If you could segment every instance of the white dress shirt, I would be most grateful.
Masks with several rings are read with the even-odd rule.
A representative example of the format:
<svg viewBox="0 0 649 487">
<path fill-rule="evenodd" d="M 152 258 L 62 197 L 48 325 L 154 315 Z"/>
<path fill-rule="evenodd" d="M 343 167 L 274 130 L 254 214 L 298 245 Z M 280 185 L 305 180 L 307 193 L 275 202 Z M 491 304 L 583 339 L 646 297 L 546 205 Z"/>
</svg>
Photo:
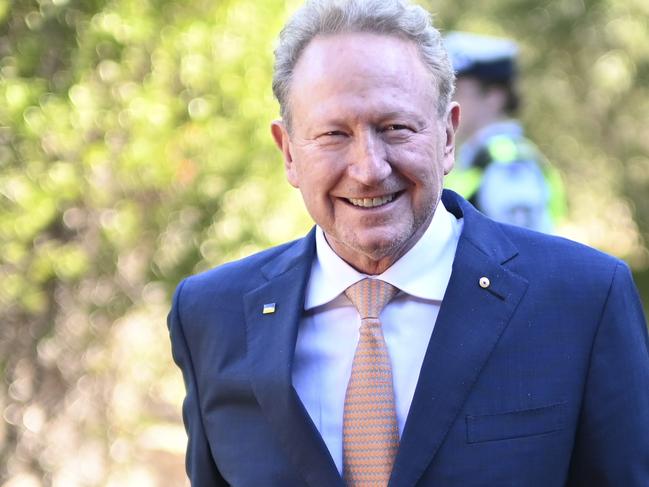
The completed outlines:
<svg viewBox="0 0 649 487">
<path fill-rule="evenodd" d="M 338 469 L 342 474 L 342 438 L 344 399 L 359 334 L 360 318 L 357 310 L 343 293 L 347 287 L 368 276 L 357 271 L 339 257 L 327 243 L 322 230 L 318 227 L 316 231 L 316 254 L 306 292 L 305 310 L 299 326 L 292 376 L 293 384 L 301 400 L 325 442 Z M 397 420 L 401 436 L 415 390 L 423 360 L 451 274 L 452 265 L 463 223 L 448 212 L 440 201 L 430 225 L 417 243 L 402 257 L 383 273 L 374 277 L 390 283 L 402 291 L 384 309 L 381 315 L 381 322 L 392 365 Z"/>
</svg>

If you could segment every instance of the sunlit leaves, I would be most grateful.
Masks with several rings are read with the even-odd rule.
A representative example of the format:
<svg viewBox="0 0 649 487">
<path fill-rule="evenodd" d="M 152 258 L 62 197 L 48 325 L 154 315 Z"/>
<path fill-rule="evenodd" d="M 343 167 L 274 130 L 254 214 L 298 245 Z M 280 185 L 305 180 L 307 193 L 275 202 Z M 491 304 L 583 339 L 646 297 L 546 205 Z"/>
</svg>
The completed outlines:
<svg viewBox="0 0 649 487">
<path fill-rule="evenodd" d="M 86 2 L 45 0 L 17 5 L 1 28 L 5 41 L 0 48 L 0 211 L 0 279 L 0 311 L 4 316 L 0 347 L 11 392 L 0 406 L 11 427 L 0 435 L 0 459 L 8 466 L 0 481 L 28 482 L 47 477 L 56 485 L 128 485 L 139 480 L 167 485 L 172 477 L 182 478 L 182 428 L 178 423 L 178 403 L 182 390 L 181 379 L 171 366 L 164 324 L 169 293 L 182 276 L 300 234 L 306 229 L 304 213 L 295 212 L 294 193 L 275 190 L 283 184 L 282 165 L 268 134 L 268 123 L 278 112 L 270 93 L 271 50 L 284 7 L 280 2 L 195 2 L 137 1 Z M 165 474 L 137 466 L 145 456 L 159 465 L 159 456 L 174 453 L 177 469 Z M 83 451 L 84 472 L 66 460 L 64 451 Z M 61 452 L 51 449 L 48 438 L 58 441 Z M 179 438 L 177 446 L 159 444 L 170 438 Z"/>
</svg>

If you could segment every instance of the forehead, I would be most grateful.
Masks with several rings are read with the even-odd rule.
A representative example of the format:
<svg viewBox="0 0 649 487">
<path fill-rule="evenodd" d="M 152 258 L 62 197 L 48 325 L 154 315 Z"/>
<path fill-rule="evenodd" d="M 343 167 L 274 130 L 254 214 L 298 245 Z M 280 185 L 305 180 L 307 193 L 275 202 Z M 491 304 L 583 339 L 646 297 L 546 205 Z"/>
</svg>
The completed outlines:
<svg viewBox="0 0 649 487">
<path fill-rule="evenodd" d="M 414 104 L 429 103 L 437 100 L 437 91 L 432 75 L 423 62 L 416 45 L 411 41 L 394 36 L 369 33 L 347 33 L 316 37 L 306 46 L 295 67 L 291 84 L 291 102 L 295 109 L 304 104 L 313 110 L 316 101 L 322 103 L 330 99 L 338 99 L 347 97 L 364 98 L 367 103 L 372 104 L 410 103 Z"/>
</svg>

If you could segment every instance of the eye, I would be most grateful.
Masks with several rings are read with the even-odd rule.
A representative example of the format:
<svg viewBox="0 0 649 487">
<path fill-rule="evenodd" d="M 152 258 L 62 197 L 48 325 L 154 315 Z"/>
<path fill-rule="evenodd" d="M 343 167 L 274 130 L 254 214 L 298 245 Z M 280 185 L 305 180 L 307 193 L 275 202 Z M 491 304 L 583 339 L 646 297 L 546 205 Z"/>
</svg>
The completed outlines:
<svg viewBox="0 0 649 487">
<path fill-rule="evenodd" d="M 384 131 L 388 132 L 405 131 L 413 131 L 408 126 L 401 124 L 390 124 L 386 126 L 385 125 Z"/>
<path fill-rule="evenodd" d="M 339 130 L 332 130 L 334 131 L 329 131 L 322 134 L 321 136 L 326 137 L 337 137 L 344 136 L 348 135 L 344 132 Z"/>
</svg>

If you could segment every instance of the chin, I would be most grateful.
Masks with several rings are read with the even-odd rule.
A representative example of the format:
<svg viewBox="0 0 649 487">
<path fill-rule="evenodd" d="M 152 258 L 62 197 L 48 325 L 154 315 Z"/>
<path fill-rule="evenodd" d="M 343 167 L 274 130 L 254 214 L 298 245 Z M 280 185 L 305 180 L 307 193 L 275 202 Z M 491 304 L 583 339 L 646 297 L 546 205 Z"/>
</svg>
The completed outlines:
<svg viewBox="0 0 649 487">
<path fill-rule="evenodd" d="M 362 245 L 358 245 L 356 250 L 362 253 L 374 261 L 379 261 L 387 258 L 400 256 L 400 252 L 404 245 L 407 239 L 395 237 L 390 238 L 386 238 L 371 240 Z"/>
</svg>

